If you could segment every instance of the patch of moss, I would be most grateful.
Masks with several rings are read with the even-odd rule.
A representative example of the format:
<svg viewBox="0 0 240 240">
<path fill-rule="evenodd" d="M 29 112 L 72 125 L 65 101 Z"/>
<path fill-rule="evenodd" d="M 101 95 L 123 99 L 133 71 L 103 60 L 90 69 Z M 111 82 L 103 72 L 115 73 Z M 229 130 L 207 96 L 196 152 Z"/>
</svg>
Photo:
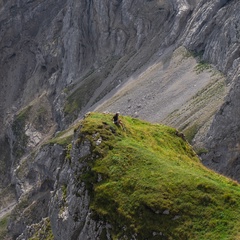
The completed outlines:
<svg viewBox="0 0 240 240">
<path fill-rule="evenodd" d="M 89 100 L 92 96 L 93 95 L 96 88 L 101 85 L 101 81 L 103 76 L 100 76 L 103 74 L 98 74 L 94 72 L 91 73 L 91 74 L 84 79 L 84 83 L 74 91 L 67 97 L 66 103 L 64 107 L 64 112 L 67 118 L 69 118 L 71 122 L 72 121 L 76 119 L 78 115 L 78 114 L 82 108 Z"/>
<path fill-rule="evenodd" d="M 65 202 L 66 202 L 67 196 L 67 185 L 62 185 L 61 187 L 62 193 L 62 197 Z"/>
<path fill-rule="evenodd" d="M 71 143 L 67 145 L 66 151 L 66 155 L 65 159 L 70 162 L 71 160 L 71 156 L 72 144 Z"/>
<path fill-rule="evenodd" d="M 184 129 L 184 134 L 189 143 L 191 143 L 193 139 L 197 133 L 199 129 L 199 125 L 197 124 L 193 124 L 193 125 L 189 127 L 185 130 Z"/>
<path fill-rule="evenodd" d="M 14 144 L 14 151 L 13 151 L 16 156 L 16 157 L 20 157 L 25 153 L 25 149 L 28 142 L 29 137 L 25 134 L 25 126 L 27 119 L 28 119 L 31 108 L 31 106 L 28 106 L 28 107 L 21 111 L 16 117 L 12 125 L 12 129 L 15 137 L 16 137 L 16 140 Z"/>
<path fill-rule="evenodd" d="M 53 240 L 55 239 L 51 228 L 51 224 L 49 218 L 47 218 L 43 220 L 44 221 L 40 223 L 42 224 L 35 224 L 35 231 L 34 235 L 28 240 Z"/>
<path fill-rule="evenodd" d="M 212 69 L 212 66 L 208 63 L 204 61 L 201 61 L 196 65 L 195 70 L 197 73 L 198 74 L 199 74 L 205 70 L 209 70 Z"/>
<path fill-rule="evenodd" d="M 200 155 L 208 153 L 208 150 L 205 148 L 199 148 L 195 149 L 195 150 L 197 154 L 197 155 L 201 156 Z"/>
<path fill-rule="evenodd" d="M 72 140 L 72 135 L 68 135 L 70 136 L 62 137 L 57 137 L 53 138 L 49 141 L 45 144 L 57 144 L 62 146 L 66 146 L 70 144 Z"/>
<path fill-rule="evenodd" d="M 34 118 L 33 122 L 36 127 L 36 129 L 43 130 L 44 124 L 45 124 L 47 120 L 46 121 L 47 117 L 47 109 L 44 107 L 42 106 L 38 109 L 37 109 L 35 118 Z"/>
<path fill-rule="evenodd" d="M 7 227 L 8 223 L 9 215 L 5 215 L 1 220 L 0 218 L 0 239 L 5 239 L 5 238 L 7 235 Z"/>
</svg>

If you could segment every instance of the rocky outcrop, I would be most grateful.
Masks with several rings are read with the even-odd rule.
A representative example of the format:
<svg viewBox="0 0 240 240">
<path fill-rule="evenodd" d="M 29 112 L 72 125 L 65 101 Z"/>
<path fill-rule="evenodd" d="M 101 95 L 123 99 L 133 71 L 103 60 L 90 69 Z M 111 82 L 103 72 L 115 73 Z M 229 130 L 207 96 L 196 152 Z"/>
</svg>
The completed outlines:
<svg viewBox="0 0 240 240">
<path fill-rule="evenodd" d="M 64 159 L 64 152 L 62 147 L 58 145 L 54 146 L 49 145 L 42 148 L 35 156 L 31 155 L 24 159 L 25 161 L 20 163 L 14 173 L 12 177 L 12 183 L 15 185 L 18 202 L 18 204 L 12 212 L 9 227 L 12 236 L 15 239 L 22 234 L 26 234 L 31 225 L 38 223 L 44 218 L 48 217 L 48 211 L 49 213 L 48 204 L 50 201 L 51 196 L 50 192 L 53 190 L 58 168 L 62 163 Z M 31 235 L 35 232 L 31 231 Z"/>
<path fill-rule="evenodd" d="M 94 161 L 96 157 L 91 150 L 92 146 L 90 142 L 83 136 L 80 142 L 79 137 L 80 133 L 79 130 L 75 132 L 75 138 L 63 147 L 57 141 L 61 142 L 61 137 L 52 141 L 56 143 L 51 143 L 41 148 L 31 161 L 30 157 L 26 160 L 30 166 L 26 167 L 23 163 L 15 173 L 15 183 L 19 199 L 17 207 L 13 210 L 8 228 L 13 238 L 19 240 L 31 238 L 42 231 L 44 234 L 39 236 L 39 239 L 45 239 L 47 233 L 57 239 L 99 239 L 101 235 L 105 239 L 111 239 L 109 233 L 110 225 L 100 220 L 95 220 L 90 209 L 90 195 L 86 184 L 82 179 L 89 165 L 88 161 Z"/>
<path fill-rule="evenodd" d="M 49 208 L 49 214 L 52 225 L 52 229 L 54 236 L 58 239 L 99 239 L 101 235 L 105 233 L 104 239 L 111 239 L 108 232 L 110 226 L 101 221 L 95 221 L 90 210 L 90 194 L 86 186 L 82 179 L 88 167 L 88 161 L 94 161 L 95 157 L 91 150 L 91 144 L 88 140 L 83 138 L 82 142 L 79 144 L 78 132 L 76 132 L 75 137 L 63 164 L 58 170 L 57 180 L 55 183 Z"/>
</svg>

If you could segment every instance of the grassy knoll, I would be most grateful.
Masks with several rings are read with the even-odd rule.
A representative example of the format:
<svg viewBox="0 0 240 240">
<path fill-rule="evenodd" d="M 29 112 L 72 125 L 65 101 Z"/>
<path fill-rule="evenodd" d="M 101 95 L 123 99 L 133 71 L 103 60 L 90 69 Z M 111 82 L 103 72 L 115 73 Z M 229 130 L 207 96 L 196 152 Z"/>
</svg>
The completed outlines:
<svg viewBox="0 0 240 240">
<path fill-rule="evenodd" d="M 82 123 L 81 128 L 80 141 L 86 137 L 91 140 L 93 151 L 98 157 L 96 161 L 90 163 L 92 168 L 82 178 L 87 184 L 92 193 L 91 207 L 96 217 L 110 222 L 113 226 L 112 233 L 115 239 L 130 239 L 134 234 L 137 239 L 186 239 L 207 240 L 240 239 L 240 188 L 237 183 L 204 167 L 199 160 L 189 144 L 176 134 L 175 129 L 159 124 L 153 124 L 128 117 L 122 117 L 127 130 L 124 131 L 113 124 L 111 120 L 112 115 L 96 113 L 91 113 Z M 96 140 L 102 138 L 101 144 L 96 144 Z"/>
</svg>

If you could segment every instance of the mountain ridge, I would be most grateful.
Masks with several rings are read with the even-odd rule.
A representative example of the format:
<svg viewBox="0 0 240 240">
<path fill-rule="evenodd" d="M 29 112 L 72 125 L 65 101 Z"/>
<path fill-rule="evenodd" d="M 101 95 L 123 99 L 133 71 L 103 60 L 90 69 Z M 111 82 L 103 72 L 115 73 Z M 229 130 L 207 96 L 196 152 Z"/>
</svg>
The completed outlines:
<svg viewBox="0 0 240 240">
<path fill-rule="evenodd" d="M 43 146 L 35 155 L 33 159 L 29 158 L 27 162 L 32 161 L 30 170 L 22 163 L 16 174 L 16 179 L 21 182 L 24 191 L 17 205 L 10 216 L 9 230 L 18 240 L 25 239 L 122 239 L 180 239 L 184 238 L 193 239 L 205 238 L 212 239 L 234 239 L 238 234 L 239 223 L 235 213 L 239 209 L 237 200 L 240 193 L 239 184 L 204 167 L 190 145 L 177 133 L 176 129 L 159 124 L 153 124 L 126 116 L 120 116 L 126 130 L 122 130 L 112 123 L 112 114 L 90 113 L 84 119 L 68 130 L 58 135 Z M 33 175 L 39 175 L 34 180 Z"/>
</svg>

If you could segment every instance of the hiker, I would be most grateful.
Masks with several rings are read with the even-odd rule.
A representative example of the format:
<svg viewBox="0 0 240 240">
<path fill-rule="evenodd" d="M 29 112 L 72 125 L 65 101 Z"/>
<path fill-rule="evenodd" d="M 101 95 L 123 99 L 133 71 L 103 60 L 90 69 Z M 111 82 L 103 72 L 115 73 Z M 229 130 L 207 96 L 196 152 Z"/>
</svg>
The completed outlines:
<svg viewBox="0 0 240 240">
<path fill-rule="evenodd" d="M 123 129 L 123 124 L 121 120 L 119 118 L 119 112 L 118 112 L 113 116 L 113 120 L 114 124 L 118 125 L 116 126 L 121 126 Z"/>
</svg>

